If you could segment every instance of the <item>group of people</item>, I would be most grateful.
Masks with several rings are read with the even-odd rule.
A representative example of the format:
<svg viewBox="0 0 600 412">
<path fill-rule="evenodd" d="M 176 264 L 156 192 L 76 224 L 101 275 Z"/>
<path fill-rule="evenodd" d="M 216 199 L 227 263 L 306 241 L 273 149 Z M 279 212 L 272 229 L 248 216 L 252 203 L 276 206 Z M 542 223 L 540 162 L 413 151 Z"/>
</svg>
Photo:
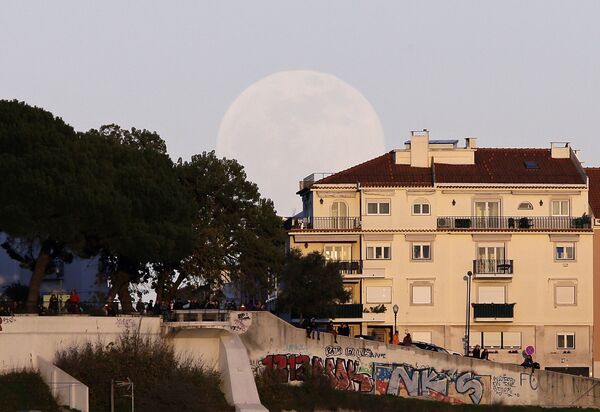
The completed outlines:
<svg viewBox="0 0 600 412">
<path fill-rule="evenodd" d="M 42 306 L 40 314 L 45 315 L 56 315 L 60 313 L 66 309 L 66 312 L 70 314 L 81 314 L 82 310 L 81 305 L 81 299 L 79 294 L 76 289 L 72 289 L 72 290 L 69 296 L 64 302 L 60 300 L 58 294 L 52 293 L 48 301 L 48 305 L 47 309 Z"/>
<path fill-rule="evenodd" d="M 483 350 L 482 351 L 480 345 L 476 344 L 472 352 L 472 357 L 487 360 L 489 360 L 489 352 L 487 348 L 483 348 Z"/>
<path fill-rule="evenodd" d="M 407 346 L 412 346 L 412 338 L 410 333 L 408 332 L 407 331 L 402 341 L 401 342 L 399 336 L 399 332 L 395 331 L 392 338 L 392 344 L 396 345 Z"/>
</svg>

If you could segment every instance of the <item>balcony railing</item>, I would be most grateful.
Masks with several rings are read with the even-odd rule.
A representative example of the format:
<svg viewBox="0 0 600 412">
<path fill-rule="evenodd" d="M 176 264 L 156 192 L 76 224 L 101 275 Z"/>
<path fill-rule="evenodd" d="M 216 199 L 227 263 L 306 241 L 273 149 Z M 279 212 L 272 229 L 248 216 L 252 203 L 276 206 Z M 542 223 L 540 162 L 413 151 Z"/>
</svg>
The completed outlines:
<svg viewBox="0 0 600 412">
<path fill-rule="evenodd" d="M 357 260 L 353 260 L 351 261 L 340 261 L 338 262 L 340 269 L 340 273 L 343 274 L 362 274 L 362 261 Z"/>
<path fill-rule="evenodd" d="M 513 275 L 513 260 L 507 260 L 503 259 L 501 260 L 473 260 L 473 273 L 477 275 L 477 274 L 504 275 Z"/>
<path fill-rule="evenodd" d="M 476 229 L 526 230 L 586 229 L 591 229 L 591 219 L 587 216 L 580 217 L 562 216 L 536 216 L 530 217 L 508 216 L 488 216 L 484 217 L 466 216 L 450 216 L 446 217 L 438 217 L 436 226 L 440 229 L 461 229 L 465 230 Z"/>
<path fill-rule="evenodd" d="M 515 303 L 506 304 L 492 303 L 473 303 L 474 313 L 474 319 L 512 319 L 514 316 L 514 307 Z"/>
<path fill-rule="evenodd" d="M 340 304 L 334 306 L 334 318 L 362 318 L 363 314 L 363 304 Z"/>
<path fill-rule="evenodd" d="M 306 218 L 296 219 L 291 226 L 291 229 L 327 229 L 338 230 L 359 229 L 361 226 L 361 222 L 359 217 L 312 217 Z"/>
</svg>

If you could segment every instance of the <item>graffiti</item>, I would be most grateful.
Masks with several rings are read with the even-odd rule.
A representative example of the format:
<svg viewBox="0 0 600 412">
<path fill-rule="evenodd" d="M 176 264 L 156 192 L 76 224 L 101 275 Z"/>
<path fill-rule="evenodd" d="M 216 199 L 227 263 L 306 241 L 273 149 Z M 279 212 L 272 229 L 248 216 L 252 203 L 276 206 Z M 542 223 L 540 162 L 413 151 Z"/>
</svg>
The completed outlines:
<svg viewBox="0 0 600 412">
<path fill-rule="evenodd" d="M 516 380 L 510 376 L 504 375 L 499 376 L 492 376 L 492 389 L 497 395 L 501 396 L 516 397 L 520 397 L 519 393 L 514 392 L 515 388 L 515 384 Z"/>
<path fill-rule="evenodd" d="M 4 317 L 0 317 L 0 331 L 3 331 L 2 324 L 9 324 L 17 321 L 15 316 L 2 316 Z"/>
<path fill-rule="evenodd" d="M 365 392 L 371 392 L 373 389 L 373 381 L 371 375 L 360 368 L 360 364 L 358 360 L 345 359 L 340 357 L 327 357 L 324 362 L 321 357 L 313 356 L 312 359 L 307 355 L 295 354 L 278 354 L 265 357 L 261 362 L 264 366 L 275 370 L 280 381 L 285 383 L 305 380 L 306 372 L 310 370 L 314 376 L 323 376 L 327 377 L 332 387 L 341 390 Z"/>
<path fill-rule="evenodd" d="M 407 397 L 422 397 L 452 403 L 467 403 L 480 404 L 483 400 L 489 403 L 489 390 L 485 391 L 486 385 L 489 389 L 489 376 L 480 376 L 467 371 L 462 373 L 445 371 L 439 372 L 432 367 L 418 369 L 406 364 L 374 364 L 375 394 L 386 394 Z"/>
<path fill-rule="evenodd" d="M 330 345 L 325 348 L 325 352 L 326 356 L 340 356 L 342 353 L 342 348 L 339 346 L 334 346 Z"/>
<path fill-rule="evenodd" d="M 387 354 L 383 353 L 374 353 L 371 349 L 367 348 L 355 348 L 349 347 L 345 349 L 346 356 L 362 357 L 375 358 L 381 358 L 385 359 Z"/>
<path fill-rule="evenodd" d="M 537 390 L 539 386 L 537 377 L 534 376 L 532 372 L 531 374 L 527 373 L 521 372 L 520 377 L 520 385 L 523 386 L 523 383 L 528 381 L 529 385 L 532 390 Z"/>
<path fill-rule="evenodd" d="M 135 323 L 136 323 L 134 319 L 129 317 L 117 317 L 116 319 L 116 323 L 118 327 L 124 328 L 126 329 L 135 328 Z"/>
<path fill-rule="evenodd" d="M 250 313 L 246 312 L 232 312 L 230 318 L 230 330 L 235 333 L 242 334 L 246 332 L 250 326 L 252 321 Z"/>
</svg>

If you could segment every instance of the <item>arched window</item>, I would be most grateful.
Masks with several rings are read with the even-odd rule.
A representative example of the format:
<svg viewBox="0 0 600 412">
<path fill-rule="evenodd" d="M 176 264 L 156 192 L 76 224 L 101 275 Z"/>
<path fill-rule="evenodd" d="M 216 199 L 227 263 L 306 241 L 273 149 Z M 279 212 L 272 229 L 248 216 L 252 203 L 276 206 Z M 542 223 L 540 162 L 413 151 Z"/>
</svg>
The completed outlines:
<svg viewBox="0 0 600 412">
<path fill-rule="evenodd" d="M 413 203 L 412 208 L 412 214 L 415 215 L 430 215 L 431 213 L 431 208 L 429 202 L 425 199 L 418 199 Z"/>
<path fill-rule="evenodd" d="M 518 206 L 518 210 L 533 210 L 533 206 L 532 203 L 528 202 L 521 202 Z"/>
</svg>

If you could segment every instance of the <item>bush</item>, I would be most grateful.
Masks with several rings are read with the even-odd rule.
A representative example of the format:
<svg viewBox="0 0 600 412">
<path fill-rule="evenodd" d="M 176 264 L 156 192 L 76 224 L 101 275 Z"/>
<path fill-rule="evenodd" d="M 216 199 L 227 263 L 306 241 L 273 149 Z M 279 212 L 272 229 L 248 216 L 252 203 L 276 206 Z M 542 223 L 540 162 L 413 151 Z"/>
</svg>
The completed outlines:
<svg viewBox="0 0 600 412">
<path fill-rule="evenodd" d="M 89 342 L 81 346 L 72 346 L 57 353 L 56 365 L 89 387 L 90 412 L 102 412 L 110 410 L 110 388 L 112 379 L 119 380 L 129 378 L 134 382 L 135 409 L 149 412 L 172 411 L 192 412 L 209 411 L 232 411 L 231 406 L 227 404 L 219 388 L 220 380 L 218 374 L 189 358 L 177 357 L 169 344 L 163 340 L 146 336 L 130 331 L 126 331 L 113 343 Z M 115 388 L 115 412 L 130 411 L 131 399 L 126 397 L 127 391 L 121 388 Z"/>
<path fill-rule="evenodd" d="M 58 412 L 59 408 L 48 387 L 38 373 L 29 371 L 22 371 L 9 373 L 4 375 L 0 375 L 0 411 L 37 410 L 42 410 L 48 412 Z"/>
</svg>

